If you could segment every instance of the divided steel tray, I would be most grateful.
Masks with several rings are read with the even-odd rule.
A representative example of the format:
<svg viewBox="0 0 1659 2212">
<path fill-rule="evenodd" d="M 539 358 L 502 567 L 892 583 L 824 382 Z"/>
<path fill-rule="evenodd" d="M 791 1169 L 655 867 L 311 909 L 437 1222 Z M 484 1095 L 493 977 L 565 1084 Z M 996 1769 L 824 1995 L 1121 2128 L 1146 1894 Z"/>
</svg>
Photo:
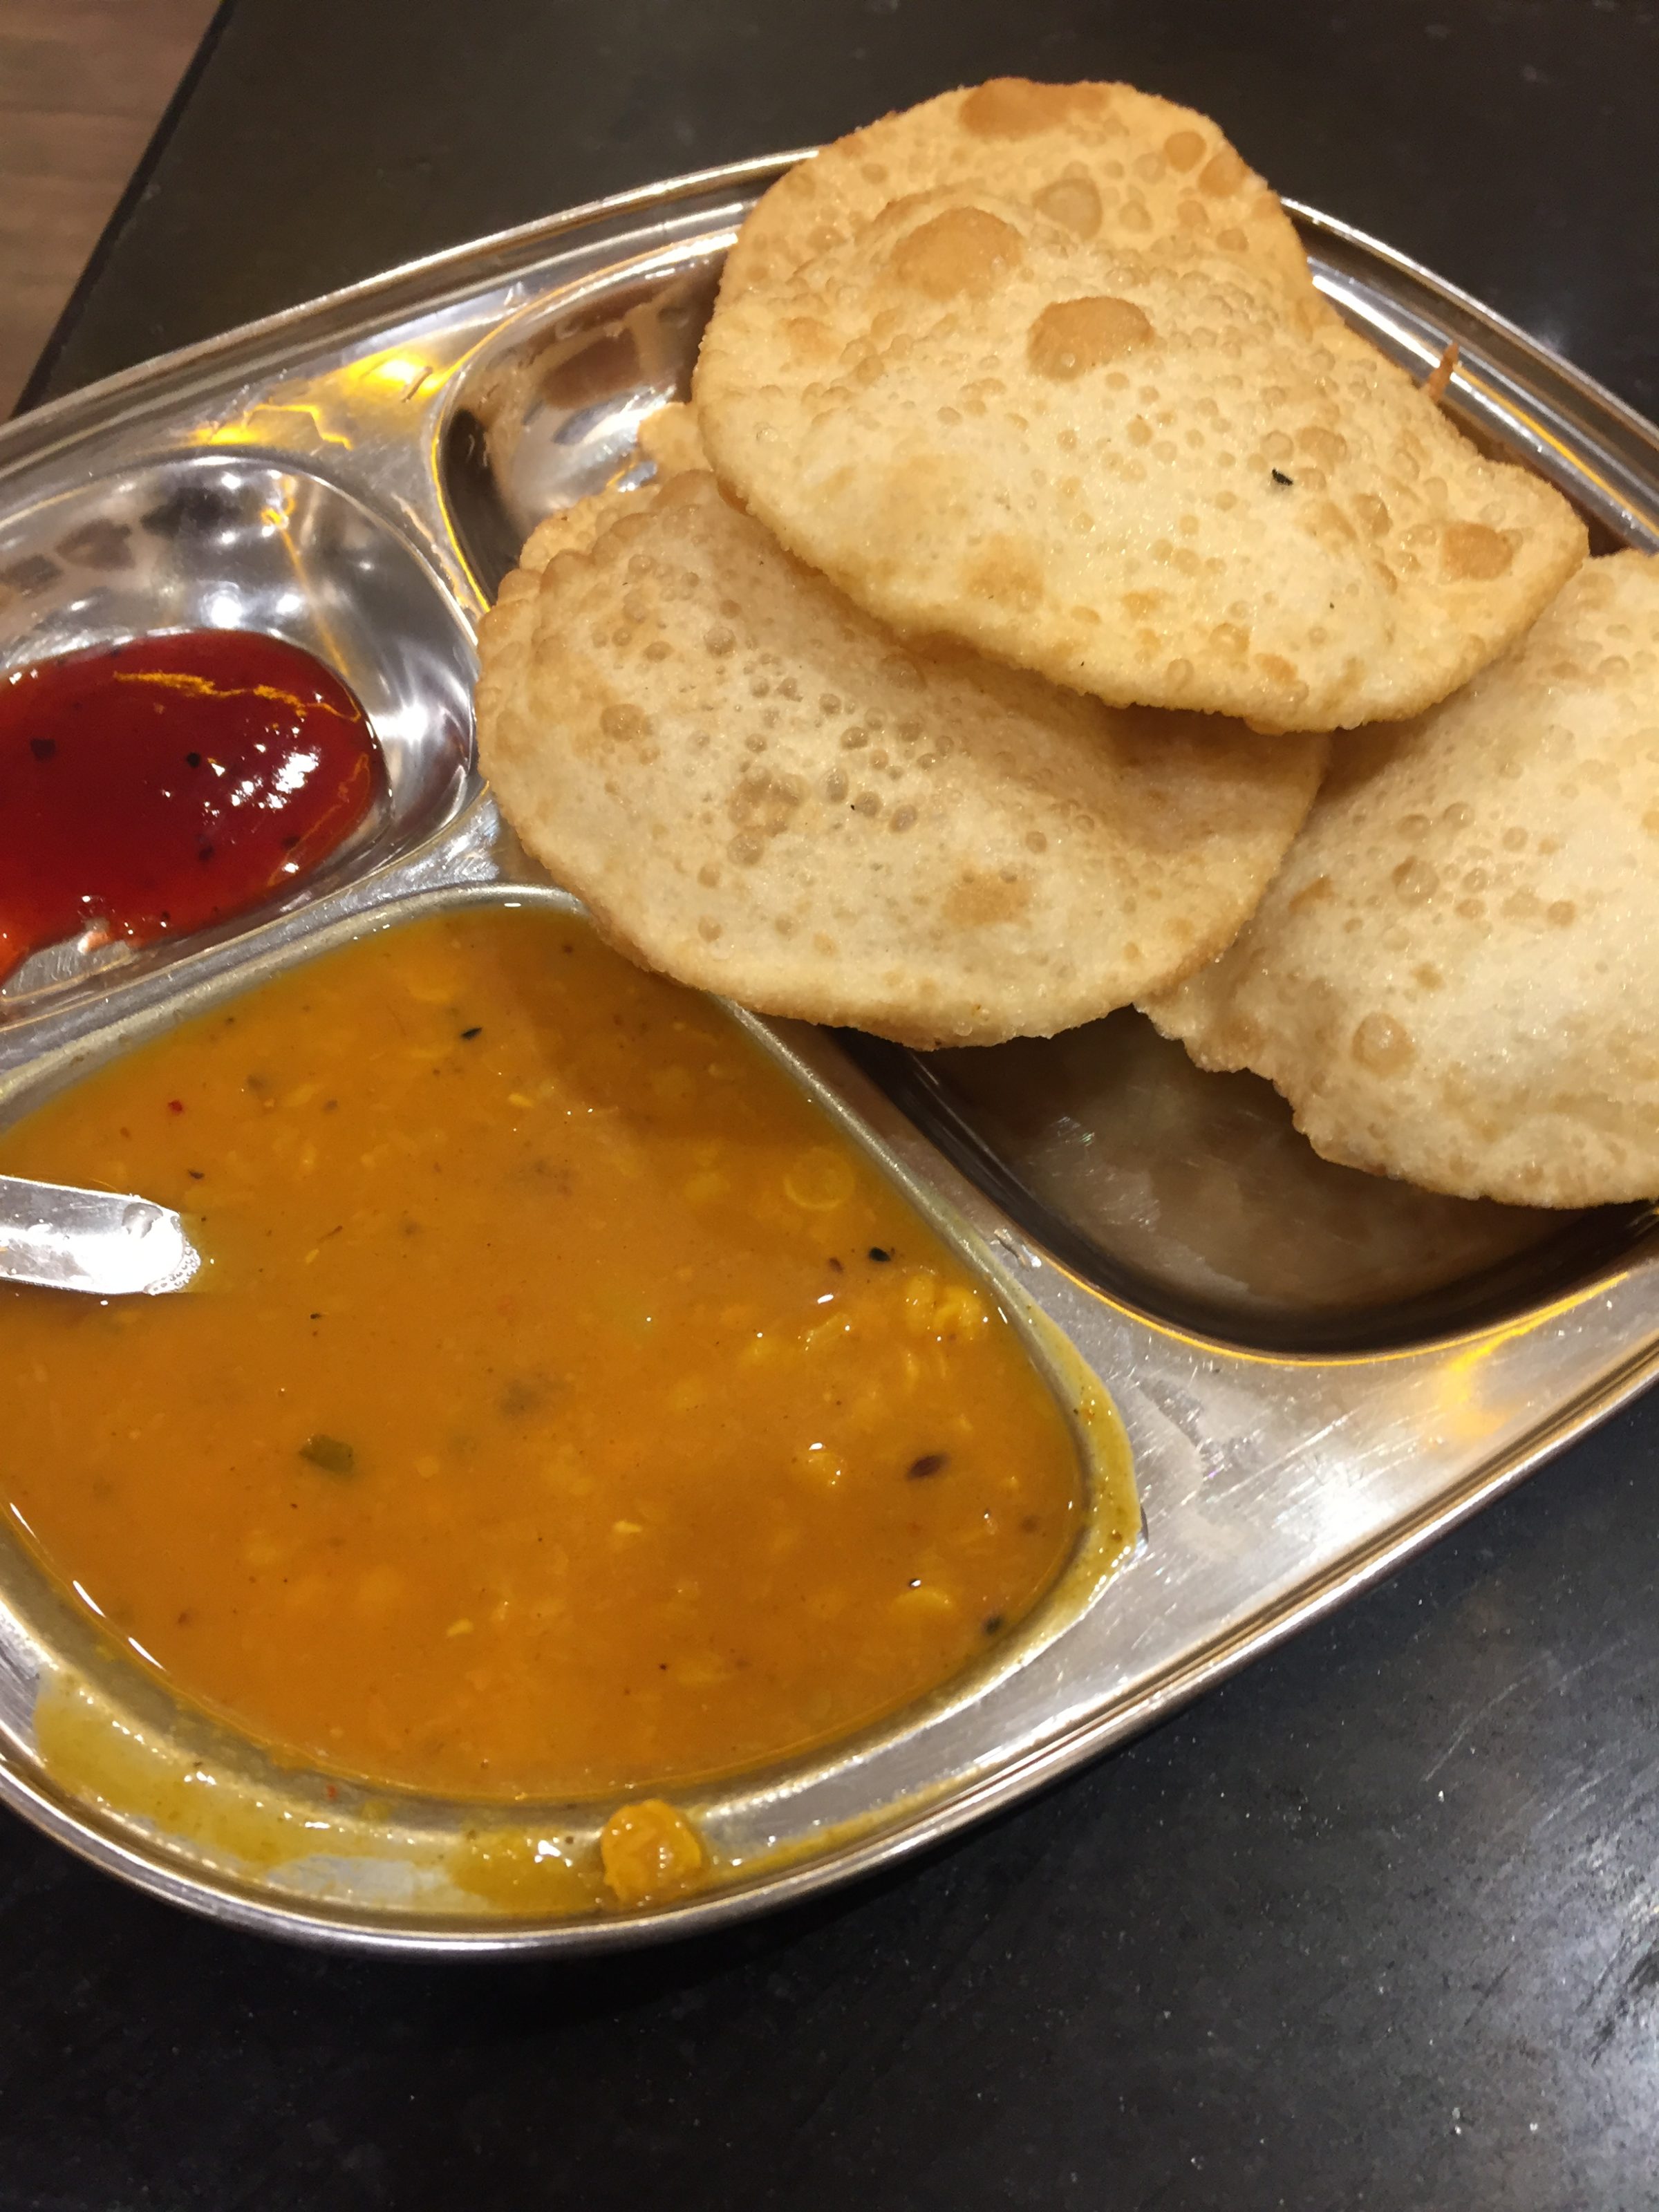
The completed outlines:
<svg viewBox="0 0 1659 2212">
<path fill-rule="evenodd" d="M 287 1771 L 181 1705 L 47 1584 L 19 1541 L 0 1535 L 0 1799 L 98 1865 L 222 1919 L 305 1939 L 426 1953 L 593 1947 L 653 1939 L 786 1901 L 916 1850 L 1097 1754 L 1390 1567 L 1631 1396 L 1659 1366 L 1659 1236 L 1648 1207 L 1559 1217 L 1437 1199 L 1316 1162 L 1264 1084 L 1202 1075 L 1127 1012 L 1057 1040 L 929 1055 L 779 1023 L 754 1025 L 993 1282 L 1063 1388 L 1087 1368 L 1117 1409 L 1133 1450 L 1144 1519 L 1139 1546 L 1103 1581 L 1085 1556 L 997 1659 L 853 1741 L 760 1775 L 679 1793 L 720 1866 L 710 1888 L 635 1915 L 488 1902 L 452 1878 L 470 1834 L 580 1856 L 610 1805 L 485 1808 L 346 1788 Z M 220 625 L 273 631 L 333 664 L 365 702 L 389 765 L 386 799 L 352 844 L 286 902 L 178 946 L 37 955 L 0 990 L 0 1121 L 147 1033 L 362 929 L 458 902 L 561 902 L 504 832 L 471 757 L 472 629 L 533 521 L 625 468 L 641 415 L 684 390 L 725 252 L 743 213 L 794 155 L 740 165 L 635 192 L 447 253 L 108 381 L 0 429 L 0 667 L 149 630 Z M 1295 209 L 1319 283 L 1350 322 L 1419 374 L 1456 337 L 1462 356 L 1448 404 L 1473 436 L 1537 468 L 1579 504 L 1598 548 L 1659 546 L 1659 434 L 1468 297 L 1335 222 Z"/>
</svg>

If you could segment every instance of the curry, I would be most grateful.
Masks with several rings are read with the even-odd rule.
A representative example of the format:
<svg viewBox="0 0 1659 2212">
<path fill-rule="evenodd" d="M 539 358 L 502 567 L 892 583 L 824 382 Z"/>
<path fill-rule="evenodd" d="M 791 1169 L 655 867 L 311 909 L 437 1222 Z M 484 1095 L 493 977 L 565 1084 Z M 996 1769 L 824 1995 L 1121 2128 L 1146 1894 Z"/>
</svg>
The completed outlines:
<svg viewBox="0 0 1659 2212">
<path fill-rule="evenodd" d="M 0 1440 L 0 1503 L 51 1572 L 173 1688 L 300 1762 L 422 1790 L 497 1801 L 598 1793 L 714 1776 L 800 1752 L 890 1713 L 994 1646 L 1052 1583 L 1080 1531 L 1085 1484 L 1069 1423 L 1011 1322 L 891 1183 L 717 1005 L 630 967 L 562 914 L 479 907 L 383 930 L 313 960 L 111 1063 L 0 1136 L 0 1170 L 139 1192 L 186 1212 L 210 1259 L 199 1292 L 102 1304 L 46 1291 L 0 1292 L 8 1417 Z"/>
</svg>

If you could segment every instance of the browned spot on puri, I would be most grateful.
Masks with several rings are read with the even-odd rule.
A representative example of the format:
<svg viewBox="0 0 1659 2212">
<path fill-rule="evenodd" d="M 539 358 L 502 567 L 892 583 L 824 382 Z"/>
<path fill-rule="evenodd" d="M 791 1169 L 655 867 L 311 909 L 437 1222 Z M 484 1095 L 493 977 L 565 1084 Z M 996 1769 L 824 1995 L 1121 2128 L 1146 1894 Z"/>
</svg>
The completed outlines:
<svg viewBox="0 0 1659 2212">
<path fill-rule="evenodd" d="M 1352 503 L 1354 511 L 1370 534 L 1379 537 L 1387 535 L 1391 526 L 1391 519 L 1387 507 L 1383 501 L 1371 494 L 1360 492 L 1353 494 Z"/>
<path fill-rule="evenodd" d="M 946 923 L 956 928 L 983 927 L 1013 921 L 1029 907 L 1031 895 L 1030 884 L 1024 878 L 969 870 L 961 872 L 944 901 Z"/>
<path fill-rule="evenodd" d="M 1230 148 L 1224 148 L 1214 155 L 1200 173 L 1198 180 L 1200 189 L 1207 195 L 1218 198 L 1236 193 L 1247 180 L 1249 172 L 1240 156 Z"/>
<path fill-rule="evenodd" d="M 1488 581 L 1504 574 L 1513 563 L 1513 547 L 1501 533 L 1482 524 L 1455 521 L 1444 526 L 1441 541 L 1441 562 L 1443 574 L 1449 579 Z"/>
<path fill-rule="evenodd" d="M 1182 173 L 1188 172 L 1200 161 L 1206 150 L 1206 142 L 1200 133 L 1188 128 L 1173 132 L 1164 143 L 1164 155 L 1171 167 Z"/>
<path fill-rule="evenodd" d="M 806 794 L 801 781 L 794 775 L 749 773 L 738 778 L 728 799 L 728 817 L 741 829 L 760 829 L 771 836 L 779 835 L 788 827 L 793 813 Z"/>
<path fill-rule="evenodd" d="M 1039 189 L 1032 203 L 1039 214 L 1080 238 L 1088 239 L 1097 234 L 1103 213 L 1099 191 L 1086 173 L 1071 171 Z"/>
<path fill-rule="evenodd" d="M 1329 541 L 1347 542 L 1354 540 L 1356 534 L 1348 519 L 1334 501 L 1328 499 L 1318 502 L 1308 520 L 1308 526 L 1315 536 Z"/>
<path fill-rule="evenodd" d="M 1133 302 L 1115 295 L 1098 295 L 1050 304 L 1031 324 L 1026 349 L 1030 368 L 1037 374 L 1059 380 L 1070 380 L 1153 343 L 1156 334 L 1148 316 Z"/>
<path fill-rule="evenodd" d="M 1288 911 L 1295 915 L 1334 896 L 1334 886 L 1328 874 L 1322 873 L 1313 878 L 1290 899 Z"/>
<path fill-rule="evenodd" d="M 841 349 L 835 334 L 821 319 L 805 315 L 798 315 L 785 319 L 783 327 L 797 354 L 809 356 L 816 360 L 826 362 L 835 359 Z"/>
<path fill-rule="evenodd" d="M 1020 138 L 1060 127 L 1075 116 L 1102 116 L 1110 102 L 1106 88 L 1089 84 L 1053 85 L 1012 77 L 992 80 L 975 88 L 963 101 L 959 115 L 963 128 L 974 136 L 992 138 Z"/>
<path fill-rule="evenodd" d="M 895 276 L 934 300 L 945 301 L 964 294 L 982 298 L 1020 264 L 1023 246 L 1015 228 L 981 210 L 969 207 L 947 210 L 906 236 L 896 247 L 890 265 Z"/>
<path fill-rule="evenodd" d="M 621 742 L 636 741 L 650 733 L 649 718 L 637 707 L 627 702 L 613 702 L 604 708 L 599 718 L 601 730 L 607 738 Z"/>
<path fill-rule="evenodd" d="M 981 555 L 965 574 L 963 580 L 968 590 L 976 597 L 1017 611 L 1028 611 L 1040 602 L 1044 586 L 1043 573 L 1027 546 L 1017 539 L 997 536 L 988 542 Z"/>
<path fill-rule="evenodd" d="M 1339 433 L 1319 425 L 1307 425 L 1296 433 L 1295 443 L 1298 450 L 1308 454 L 1319 466 L 1327 470 L 1334 470 L 1346 458 L 1348 448 L 1346 441 Z"/>
<path fill-rule="evenodd" d="M 1356 1027 L 1350 1047 L 1354 1058 L 1362 1066 L 1374 1073 L 1386 1075 L 1401 1073 L 1415 1058 L 1415 1047 L 1409 1033 L 1401 1024 L 1384 1013 L 1373 1013 L 1366 1016 Z"/>
</svg>

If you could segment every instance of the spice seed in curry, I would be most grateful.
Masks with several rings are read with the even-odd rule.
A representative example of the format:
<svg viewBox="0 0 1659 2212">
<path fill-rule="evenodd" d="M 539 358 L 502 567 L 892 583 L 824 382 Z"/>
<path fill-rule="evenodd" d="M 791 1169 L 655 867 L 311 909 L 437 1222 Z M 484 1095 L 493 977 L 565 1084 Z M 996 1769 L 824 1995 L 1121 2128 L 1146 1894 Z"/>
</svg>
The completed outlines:
<svg viewBox="0 0 1659 2212">
<path fill-rule="evenodd" d="M 1067 1422 L 1006 1317 L 889 1183 L 714 1004 L 629 966 L 563 915 L 497 908 L 405 924 L 318 959 L 113 1063 L 0 1136 L 3 1171 L 137 1190 L 204 1218 L 211 1283 L 203 1296 L 100 1305 L 26 1289 L 0 1292 L 9 1416 L 0 1449 L 0 1511 L 185 1693 L 290 1756 L 384 1783 L 496 1801 L 641 1789 L 744 1769 L 835 1739 L 939 1685 L 1029 1609 L 1057 1575 L 1081 1527 L 1084 1480 Z"/>
</svg>

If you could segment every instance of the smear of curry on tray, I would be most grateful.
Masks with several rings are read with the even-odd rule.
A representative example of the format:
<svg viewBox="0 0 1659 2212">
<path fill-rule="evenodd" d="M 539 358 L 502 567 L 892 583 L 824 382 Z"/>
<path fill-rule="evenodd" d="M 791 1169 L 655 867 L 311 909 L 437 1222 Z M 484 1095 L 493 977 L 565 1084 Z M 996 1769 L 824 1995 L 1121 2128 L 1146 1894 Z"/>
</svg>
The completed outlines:
<svg viewBox="0 0 1659 2212">
<path fill-rule="evenodd" d="M 193 1214 L 213 1264 L 200 1295 L 98 1304 L 27 1290 L 0 1295 L 7 1394 L 0 1494 L 47 1565 L 180 1690 L 290 1753 L 374 1779 L 491 1798 L 586 1791 L 712 1774 L 787 1753 L 863 1724 L 945 1679 L 1014 1622 L 1052 1581 L 1080 1526 L 1083 1476 L 1066 1420 L 1011 1325 L 892 1188 L 716 1006 L 627 966 L 579 923 L 544 911 L 473 910 L 385 931 L 307 965 L 107 1066 L 0 1138 L 0 1170 L 139 1191 Z"/>
</svg>

